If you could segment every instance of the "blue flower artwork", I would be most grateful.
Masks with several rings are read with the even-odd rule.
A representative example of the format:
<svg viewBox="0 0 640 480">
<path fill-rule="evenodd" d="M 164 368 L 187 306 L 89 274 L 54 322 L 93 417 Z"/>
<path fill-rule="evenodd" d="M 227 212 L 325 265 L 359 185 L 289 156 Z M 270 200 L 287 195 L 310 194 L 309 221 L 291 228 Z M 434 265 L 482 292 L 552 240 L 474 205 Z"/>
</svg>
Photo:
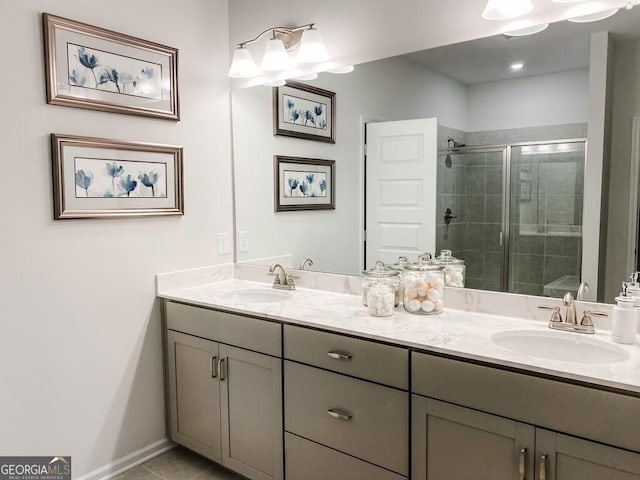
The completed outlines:
<svg viewBox="0 0 640 480">
<path fill-rule="evenodd" d="M 284 180 L 284 184 L 290 188 L 284 188 L 284 198 L 309 197 L 327 197 L 327 172 L 309 171 L 283 170 Z"/>
<path fill-rule="evenodd" d="M 72 87 L 79 87 L 125 95 L 161 100 L 162 94 L 161 75 L 157 74 L 161 69 L 161 65 L 130 57 L 71 43 L 67 43 L 68 84 Z"/>
<path fill-rule="evenodd" d="M 322 130 L 327 130 L 327 105 L 323 103 L 319 103 L 296 97 L 284 94 L 283 97 L 283 106 L 286 112 L 283 117 L 284 123 L 292 124 Z"/>
<path fill-rule="evenodd" d="M 148 162 L 133 160 L 123 160 L 75 157 L 75 170 L 76 198 L 151 198 L 166 199 L 168 186 L 167 179 L 167 165 L 163 163 Z"/>
</svg>

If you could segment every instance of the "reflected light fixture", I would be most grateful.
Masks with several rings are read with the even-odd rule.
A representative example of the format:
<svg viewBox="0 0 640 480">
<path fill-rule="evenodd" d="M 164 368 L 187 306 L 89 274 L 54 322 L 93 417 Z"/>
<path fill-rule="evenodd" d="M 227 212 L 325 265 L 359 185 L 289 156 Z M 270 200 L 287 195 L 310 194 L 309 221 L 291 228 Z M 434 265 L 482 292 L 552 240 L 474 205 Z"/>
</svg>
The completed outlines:
<svg viewBox="0 0 640 480">
<path fill-rule="evenodd" d="M 488 0 L 488 1 L 482 14 L 482 17 L 489 20 L 501 20 L 513 18 L 523 15 L 531 11 L 533 7 L 531 0 Z"/>
<path fill-rule="evenodd" d="M 607 6 L 599 2 L 588 2 L 576 6 L 570 9 L 568 21 L 576 23 L 585 23 L 599 21 L 610 17 L 618 12 L 619 8 L 607 8 Z"/>
<path fill-rule="evenodd" d="M 522 69 L 524 65 L 522 62 L 517 62 L 510 65 L 511 70 L 516 71 L 522 70 Z"/>
<path fill-rule="evenodd" d="M 343 74 L 350 73 L 354 71 L 354 65 L 347 65 L 349 66 L 338 67 L 328 70 L 328 72 L 336 74 Z"/>
<path fill-rule="evenodd" d="M 319 33 L 314 24 L 312 23 L 296 27 L 272 27 L 267 29 L 254 38 L 240 43 L 237 45 L 228 74 L 231 78 L 249 78 L 293 69 L 297 63 L 310 64 L 326 62 L 330 57 Z M 266 42 L 263 56 L 259 69 L 254 61 L 248 46 L 257 42 L 267 35 L 271 36 Z M 295 56 L 292 52 L 297 51 Z"/>
<path fill-rule="evenodd" d="M 520 27 L 515 24 L 509 27 L 510 29 L 502 34 L 509 37 L 516 37 L 532 35 L 543 31 L 548 28 L 549 24 L 545 22 L 544 24 L 532 25 L 524 27 Z"/>
</svg>

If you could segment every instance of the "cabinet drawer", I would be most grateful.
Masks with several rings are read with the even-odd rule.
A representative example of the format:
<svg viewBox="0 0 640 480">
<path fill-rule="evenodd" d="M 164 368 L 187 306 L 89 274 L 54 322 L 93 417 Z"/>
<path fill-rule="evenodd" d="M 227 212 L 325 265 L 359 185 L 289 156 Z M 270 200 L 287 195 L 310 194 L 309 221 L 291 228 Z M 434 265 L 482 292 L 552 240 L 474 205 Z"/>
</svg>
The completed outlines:
<svg viewBox="0 0 640 480">
<path fill-rule="evenodd" d="M 371 464 L 289 433 L 285 433 L 285 445 L 286 479 L 291 480 L 352 480 L 356 479 L 377 480 L 406 480 L 406 478 Z"/>
<path fill-rule="evenodd" d="M 408 474 L 408 393 L 360 380 L 302 365 L 285 360 L 285 429 L 296 434 L 404 475 Z"/>
<path fill-rule="evenodd" d="M 406 390 L 408 386 L 408 351 L 405 349 L 340 335 L 287 325 L 284 325 L 284 354 L 285 358 L 377 382 Z"/>
<path fill-rule="evenodd" d="M 281 356 L 281 325 L 263 320 L 197 307 L 167 301 L 165 303 L 166 323 L 168 329 L 209 339 L 275 356 Z"/>
<path fill-rule="evenodd" d="M 631 450 L 640 452 L 638 437 L 640 430 L 640 398 L 516 372 L 420 353 L 412 353 L 412 392 L 535 425 Z"/>
</svg>

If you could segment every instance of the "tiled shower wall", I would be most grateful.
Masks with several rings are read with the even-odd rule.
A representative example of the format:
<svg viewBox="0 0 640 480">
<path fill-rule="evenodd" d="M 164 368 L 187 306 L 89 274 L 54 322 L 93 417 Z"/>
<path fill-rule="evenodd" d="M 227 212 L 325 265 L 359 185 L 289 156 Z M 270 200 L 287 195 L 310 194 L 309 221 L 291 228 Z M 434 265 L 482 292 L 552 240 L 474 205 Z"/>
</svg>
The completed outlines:
<svg viewBox="0 0 640 480">
<path fill-rule="evenodd" d="M 529 172 L 540 178 L 533 191 L 521 191 L 520 184 L 512 185 L 511 214 L 511 251 L 509 292 L 543 295 L 544 285 L 566 274 L 579 275 L 581 252 L 581 237 L 568 237 L 521 234 L 519 222 L 530 222 L 529 218 L 520 218 L 529 210 L 520 207 L 535 200 L 537 224 L 543 217 L 548 224 L 569 225 L 580 225 L 582 216 L 582 185 L 584 154 L 576 153 L 550 156 L 546 158 L 529 156 L 518 159 L 515 147 L 511 164 L 519 170 L 514 170 L 512 178 L 520 179 L 524 169 L 531 168 L 531 163 L 537 163 L 536 172 Z M 451 249 L 455 257 L 464 259 L 467 267 L 466 287 L 499 291 L 502 272 L 502 247 L 500 243 L 502 212 L 503 165 L 501 153 L 476 153 L 452 156 L 450 164 L 444 155 L 438 157 L 436 250 Z M 475 146 L 570 138 L 582 138 L 586 136 L 586 124 L 567 125 L 484 132 L 465 132 L 441 126 L 438 131 L 438 150 L 447 149 L 447 137 L 453 137 L 457 142 Z M 448 226 L 444 221 L 444 211 L 448 206 L 457 217 Z"/>
</svg>

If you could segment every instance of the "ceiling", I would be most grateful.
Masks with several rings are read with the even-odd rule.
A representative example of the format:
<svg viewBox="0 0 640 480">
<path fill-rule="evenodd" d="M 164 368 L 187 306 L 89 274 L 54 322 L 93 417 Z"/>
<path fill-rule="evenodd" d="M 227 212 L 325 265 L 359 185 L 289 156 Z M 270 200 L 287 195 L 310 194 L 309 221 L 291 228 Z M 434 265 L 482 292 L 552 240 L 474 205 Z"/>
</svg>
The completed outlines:
<svg viewBox="0 0 640 480">
<path fill-rule="evenodd" d="M 500 35 L 485 38 L 412 53 L 405 57 L 465 84 L 474 84 L 588 67 L 589 63 L 589 53 L 590 33 L 598 31 L 608 31 L 614 34 L 615 38 L 640 38 L 640 6 L 629 10 L 621 9 L 616 15 L 604 21 L 580 24 L 565 21 L 552 24 L 547 30 L 538 34 L 522 37 L 508 37 Z M 510 69 L 510 64 L 521 61 L 525 65 L 522 70 L 515 72 Z"/>
</svg>

